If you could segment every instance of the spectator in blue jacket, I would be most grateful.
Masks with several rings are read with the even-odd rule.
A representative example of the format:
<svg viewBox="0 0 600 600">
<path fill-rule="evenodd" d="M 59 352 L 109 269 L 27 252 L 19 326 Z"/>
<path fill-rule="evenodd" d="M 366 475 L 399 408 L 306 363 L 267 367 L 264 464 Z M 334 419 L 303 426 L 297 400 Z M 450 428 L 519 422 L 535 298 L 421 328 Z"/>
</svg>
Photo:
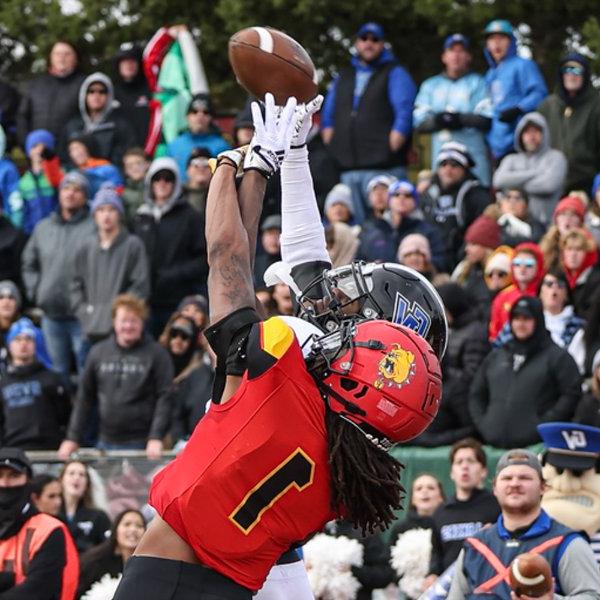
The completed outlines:
<svg viewBox="0 0 600 600">
<path fill-rule="evenodd" d="M 517 56 L 517 45 L 512 26 L 507 20 L 494 20 L 487 25 L 484 31 L 486 42 L 484 54 L 489 66 L 485 78 L 490 90 L 493 107 L 493 121 L 487 139 L 496 162 L 513 150 L 515 128 L 523 115 L 536 109 L 548 92 L 542 75 L 535 61 Z"/>
<path fill-rule="evenodd" d="M 407 157 L 412 129 L 412 113 L 416 87 L 409 73 L 397 63 L 395 56 L 386 44 L 383 28 L 379 24 L 370 22 L 362 25 L 357 32 L 354 46 L 356 54 L 351 61 L 351 65 L 344 67 L 333 81 L 323 106 L 321 119 L 323 140 L 342 169 L 341 180 L 352 188 L 355 218 L 358 224 L 365 220 L 367 184 L 375 175 L 387 173 L 400 178 L 406 178 Z"/>
<path fill-rule="evenodd" d="M 432 170 L 442 144 L 449 141 L 456 141 L 465 145 L 476 162 L 473 171 L 483 185 L 489 186 L 491 182 L 489 154 L 484 135 L 491 126 L 492 105 L 484 78 L 470 69 L 472 57 L 470 50 L 470 42 L 464 35 L 457 33 L 448 36 L 445 40 L 441 57 L 444 68 L 443 72 L 425 80 L 421 85 L 415 101 L 415 108 L 413 114 L 413 123 L 417 131 L 424 133 L 431 133 L 431 144 Z"/>
<path fill-rule="evenodd" d="M 369 219 L 365 222 L 360 235 L 360 246 L 357 254 L 357 258 L 369 261 L 386 262 L 396 262 L 398 246 L 408 235 L 417 233 L 423 235 L 428 241 L 431 262 L 437 271 L 444 271 L 446 267 L 445 258 L 445 248 L 440 234 L 435 227 L 422 219 L 415 216 L 416 211 L 409 212 L 405 210 L 406 205 L 415 207 L 418 202 L 418 195 L 413 184 L 406 180 L 400 180 L 391 183 L 388 190 L 389 202 L 389 211 Z"/>
<path fill-rule="evenodd" d="M 199 147 L 206 148 L 214 158 L 220 152 L 230 149 L 229 145 L 222 136 L 220 130 L 212 121 L 213 113 L 213 108 L 211 100 L 207 94 L 201 93 L 194 95 L 188 107 L 187 116 L 188 128 L 167 145 L 167 156 L 174 158 L 177 163 L 183 184 L 187 182 L 187 172 L 188 160 L 194 148 Z"/>
<path fill-rule="evenodd" d="M 1 208 L 5 213 L 10 214 L 11 205 L 18 196 L 18 184 L 20 175 L 14 163 L 10 159 L 3 157 L 6 150 L 6 134 L 0 125 L 0 198 L 2 202 Z"/>
</svg>

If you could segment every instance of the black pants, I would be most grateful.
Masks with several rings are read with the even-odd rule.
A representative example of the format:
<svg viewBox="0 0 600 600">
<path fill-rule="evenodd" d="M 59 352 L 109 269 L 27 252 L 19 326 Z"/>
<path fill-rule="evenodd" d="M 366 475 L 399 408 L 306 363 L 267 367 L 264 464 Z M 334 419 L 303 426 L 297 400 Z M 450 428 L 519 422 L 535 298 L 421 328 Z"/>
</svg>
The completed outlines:
<svg viewBox="0 0 600 600">
<path fill-rule="evenodd" d="M 253 592 L 228 578 L 207 567 L 174 560 L 142 556 L 133 556 L 127 561 L 122 579 L 113 600 L 250 600 Z"/>
</svg>

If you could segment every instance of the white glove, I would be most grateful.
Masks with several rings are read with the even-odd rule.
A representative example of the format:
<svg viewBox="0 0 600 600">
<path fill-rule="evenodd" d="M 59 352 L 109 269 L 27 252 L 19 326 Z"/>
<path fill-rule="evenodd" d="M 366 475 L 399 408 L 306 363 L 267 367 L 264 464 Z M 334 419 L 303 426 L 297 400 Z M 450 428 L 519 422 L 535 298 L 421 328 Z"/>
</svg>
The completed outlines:
<svg viewBox="0 0 600 600">
<path fill-rule="evenodd" d="M 512 236 L 519 237 L 530 238 L 532 234 L 532 229 L 530 225 L 517 217 L 509 213 L 504 213 L 498 220 L 498 224 L 502 227 L 506 229 L 508 234 Z"/>
<path fill-rule="evenodd" d="M 323 95 L 317 95 L 314 99 L 307 103 L 299 104 L 297 105 L 294 113 L 295 125 L 295 131 L 291 141 L 291 147 L 302 147 L 306 142 L 306 140 L 312 126 L 312 115 L 319 111 L 320 108 L 323 101 Z"/>
<path fill-rule="evenodd" d="M 253 102 L 251 106 L 254 128 L 254 135 L 250 144 L 250 150 L 247 154 L 244 163 L 244 170 L 255 169 L 268 178 L 278 170 L 290 147 L 291 141 L 295 128 L 294 111 L 296 107 L 296 99 L 291 96 L 282 110 L 275 106 L 274 96 L 268 92 L 265 97 L 265 112 L 264 121 L 258 102 Z"/>
</svg>

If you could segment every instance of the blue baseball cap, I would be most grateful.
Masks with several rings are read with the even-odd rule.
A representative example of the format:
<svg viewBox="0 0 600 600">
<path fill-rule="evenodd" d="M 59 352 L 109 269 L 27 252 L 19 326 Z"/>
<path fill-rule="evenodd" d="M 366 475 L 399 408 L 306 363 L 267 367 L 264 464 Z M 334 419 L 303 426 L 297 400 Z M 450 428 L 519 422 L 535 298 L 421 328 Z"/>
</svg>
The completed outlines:
<svg viewBox="0 0 600 600">
<path fill-rule="evenodd" d="M 484 30 L 484 34 L 486 37 L 493 34 L 498 33 L 513 37 L 514 33 L 513 28 L 511 24 L 508 20 L 502 19 L 498 19 L 492 21 L 487 24 Z"/>
<path fill-rule="evenodd" d="M 381 40 L 385 38 L 383 27 L 379 24 L 375 22 L 368 22 L 361 25 L 357 32 L 356 36 L 359 37 L 365 36 L 369 34 L 378 39 Z"/>
<path fill-rule="evenodd" d="M 577 470 L 584 470 L 594 467 L 600 456 L 600 428 L 587 425 L 565 422 L 551 422 L 538 425 L 537 429 L 547 449 L 546 461 L 556 467 Z"/>
<path fill-rule="evenodd" d="M 417 201 L 418 199 L 418 194 L 414 185 L 410 181 L 406 180 L 398 180 L 391 184 L 388 189 L 388 194 L 390 197 L 399 193 L 402 192 L 411 196 Z"/>
<path fill-rule="evenodd" d="M 462 34 L 458 33 L 447 36 L 444 42 L 443 49 L 446 50 L 456 43 L 460 44 L 466 49 L 470 49 L 470 42 L 468 38 Z"/>
</svg>

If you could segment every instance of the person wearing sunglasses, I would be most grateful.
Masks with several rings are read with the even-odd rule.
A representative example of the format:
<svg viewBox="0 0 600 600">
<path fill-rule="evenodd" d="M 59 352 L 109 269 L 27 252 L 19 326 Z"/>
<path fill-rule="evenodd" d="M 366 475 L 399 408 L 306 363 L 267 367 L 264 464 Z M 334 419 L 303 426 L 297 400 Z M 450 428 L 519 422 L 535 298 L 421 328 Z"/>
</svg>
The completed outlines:
<svg viewBox="0 0 600 600">
<path fill-rule="evenodd" d="M 107 160 L 114 165 L 121 165 L 124 153 L 135 142 L 135 134 L 130 124 L 114 107 L 114 98 L 113 85 L 109 77 L 100 72 L 95 72 L 86 78 L 81 85 L 79 93 L 79 115 L 73 117 L 65 124 L 59 143 L 59 155 L 62 162 L 67 162 L 68 156 L 68 143 L 73 137 L 85 135 L 93 137 L 96 149 L 95 157 Z"/>
<path fill-rule="evenodd" d="M 496 295 L 492 303 L 489 328 L 489 338 L 493 343 L 508 320 L 511 307 L 522 296 L 537 296 L 539 286 L 544 274 L 544 266 L 543 255 L 536 243 L 525 242 L 516 246 L 514 256 L 511 262 L 511 272 L 513 283 Z"/>
<path fill-rule="evenodd" d="M 188 127 L 167 145 L 167 155 L 175 159 L 179 168 L 183 183 L 187 182 L 188 176 L 187 171 L 188 161 L 194 149 L 200 147 L 207 149 L 210 156 L 214 157 L 221 152 L 228 150 L 230 147 L 223 137 L 220 130 L 213 121 L 214 109 L 212 101 L 209 95 L 205 93 L 198 93 L 193 96 L 188 106 L 186 117 Z"/>
<path fill-rule="evenodd" d="M 492 123 L 487 138 L 494 158 L 497 162 L 513 150 L 515 128 L 523 115 L 536 109 L 538 105 L 546 96 L 548 92 L 544 79 L 535 61 L 518 56 L 516 37 L 511 23 L 503 19 L 496 19 L 487 24 L 484 31 L 485 41 L 484 55 L 489 67 L 485 75 L 486 82 L 490 90 L 493 109 Z"/>
<path fill-rule="evenodd" d="M 514 253 L 514 248 L 504 245 L 500 245 L 492 253 L 485 262 L 484 275 L 484 280 L 489 291 L 492 300 L 501 291 L 512 283 L 511 268 L 511 263 Z"/>
<path fill-rule="evenodd" d="M 322 139 L 341 168 L 341 181 L 352 188 L 355 221 L 362 224 L 367 212 L 367 187 L 370 180 L 377 175 L 388 174 L 404 180 L 407 176 L 406 169 L 412 130 L 412 113 L 416 89 L 414 82 L 410 75 L 397 61 L 391 50 L 386 44 L 383 27 L 379 23 L 370 22 L 361 25 L 356 34 L 351 65 L 342 69 L 338 77 L 333 81 L 323 105 L 321 121 Z"/>
<path fill-rule="evenodd" d="M 151 311 L 150 330 L 155 336 L 159 336 L 172 313 L 176 310 L 179 303 L 185 296 L 206 293 L 206 281 L 208 269 L 203 217 L 186 201 L 177 164 L 173 158 L 161 157 L 152 162 L 145 177 L 144 202 L 137 211 L 133 221 L 133 232 L 141 238 L 145 246 L 150 268 L 151 291 L 149 302 Z"/>
<path fill-rule="evenodd" d="M 159 342 L 170 354 L 174 368 L 174 377 L 168 397 L 168 402 L 173 408 L 171 424 L 171 435 L 174 445 L 180 445 L 188 440 L 197 423 L 205 413 L 211 396 L 214 377 L 214 369 L 207 359 L 204 348 L 198 343 L 200 329 L 192 317 L 185 315 L 177 310 L 171 317 L 160 338 Z"/>
<path fill-rule="evenodd" d="M 591 74 L 588 59 L 579 53 L 569 53 L 559 63 L 556 91 L 542 102 L 538 110 L 547 120 L 550 133 L 550 142 L 552 147 L 562 151 L 567 157 L 568 167 L 565 190 L 583 189 L 589 194 L 593 179 L 600 166 L 600 146 L 597 141 L 600 127 L 600 99 L 595 88 L 591 84 Z"/>
</svg>

